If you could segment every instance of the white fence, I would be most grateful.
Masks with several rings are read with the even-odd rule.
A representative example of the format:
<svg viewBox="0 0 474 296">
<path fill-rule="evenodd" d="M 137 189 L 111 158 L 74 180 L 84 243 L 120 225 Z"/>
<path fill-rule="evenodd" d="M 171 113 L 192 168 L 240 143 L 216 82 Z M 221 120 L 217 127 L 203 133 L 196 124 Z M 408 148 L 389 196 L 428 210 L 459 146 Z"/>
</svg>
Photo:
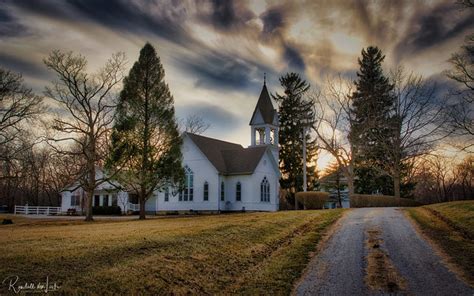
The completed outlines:
<svg viewBox="0 0 474 296">
<path fill-rule="evenodd" d="M 14 213 L 15 214 L 22 214 L 27 215 L 31 214 L 36 215 L 52 215 L 59 214 L 61 213 L 61 209 L 60 207 L 56 207 L 36 206 L 15 206 Z"/>
<path fill-rule="evenodd" d="M 133 211 L 139 211 L 140 209 L 140 205 L 138 204 L 128 203 L 128 210 Z"/>
</svg>

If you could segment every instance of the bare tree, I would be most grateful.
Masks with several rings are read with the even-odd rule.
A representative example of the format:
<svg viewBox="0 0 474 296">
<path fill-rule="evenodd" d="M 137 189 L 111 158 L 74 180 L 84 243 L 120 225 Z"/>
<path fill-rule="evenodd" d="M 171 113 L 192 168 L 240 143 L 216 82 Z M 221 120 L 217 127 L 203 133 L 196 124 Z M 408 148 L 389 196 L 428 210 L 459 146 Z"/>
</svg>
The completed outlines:
<svg viewBox="0 0 474 296">
<path fill-rule="evenodd" d="M 335 78 L 328 78 L 324 87 L 321 92 L 312 94 L 311 96 L 315 103 L 315 112 L 316 122 L 312 129 L 315 131 L 320 148 L 330 153 L 335 159 L 346 179 L 348 184 L 349 195 L 354 194 L 354 165 L 352 153 L 352 147 L 348 137 L 352 121 L 350 109 L 351 103 L 351 95 L 354 84 L 350 81 L 339 76 Z"/>
<path fill-rule="evenodd" d="M 459 191 L 457 194 L 463 199 L 474 199 L 474 156 L 468 155 L 463 161 L 456 166 L 455 171 L 456 178 L 458 182 Z"/>
<path fill-rule="evenodd" d="M 51 145 L 58 153 L 82 158 L 85 164 L 78 173 L 80 185 L 86 193 L 86 221 L 92 221 L 92 199 L 95 189 L 102 183 L 107 181 L 107 177 L 97 177 L 96 167 L 102 167 L 105 157 L 104 153 L 108 151 L 106 147 L 113 118 L 113 113 L 115 105 L 114 98 L 114 91 L 124 77 L 125 54 L 121 53 L 114 54 L 107 62 L 104 67 L 94 74 L 87 74 L 87 60 L 81 55 L 76 55 L 71 52 L 65 53 L 55 49 L 44 61 L 45 65 L 57 74 L 58 80 L 53 82 L 52 87 L 46 87 L 46 95 L 56 101 L 63 112 L 54 119 L 53 128 L 59 133 L 50 139 Z M 68 142 L 69 146 L 63 145 Z"/>
<path fill-rule="evenodd" d="M 444 122 L 443 117 L 444 106 L 437 101 L 435 84 L 425 80 L 420 76 L 410 73 L 406 73 L 401 67 L 391 72 L 391 79 L 394 86 L 395 102 L 391 117 L 393 134 L 390 142 L 382 141 L 385 145 L 386 159 L 384 162 L 384 170 L 393 180 L 394 193 L 395 197 L 400 197 L 400 186 L 402 175 L 403 167 L 409 164 L 412 159 L 428 153 L 432 151 L 438 142 L 447 136 L 443 131 Z"/>
<path fill-rule="evenodd" d="M 44 111 L 43 99 L 39 96 L 35 95 L 32 90 L 26 87 L 20 74 L 16 74 L 0 67 L 0 168 L 0 187 L 2 202 L 8 205 L 9 209 L 12 210 L 21 186 L 23 173 L 22 162 L 26 152 L 37 142 L 31 140 L 31 129 L 26 125 L 36 121 L 38 115 Z"/>
<path fill-rule="evenodd" d="M 460 148 L 467 151 L 473 146 L 474 136 L 474 35 L 467 36 L 467 41 L 458 52 L 454 53 L 449 60 L 453 68 L 445 73 L 451 79 L 456 82 L 457 88 L 451 90 L 450 95 L 451 103 L 445 113 L 448 120 L 449 126 L 453 129 L 453 134 L 463 140 L 464 144 L 461 144 Z"/>
<path fill-rule="evenodd" d="M 0 68 L 0 145 L 4 145 L 13 141 L 14 141 L 20 137 L 22 132 L 26 131 L 25 123 L 34 119 L 44 110 L 41 97 L 34 94 L 31 89 L 24 87 L 21 75 L 13 73 L 7 70 Z"/>
<path fill-rule="evenodd" d="M 470 155 L 460 162 L 456 163 L 454 158 L 449 156 L 443 155 L 431 154 L 417 158 L 417 164 L 413 178 L 416 182 L 415 193 L 416 198 L 424 202 L 431 203 L 444 202 L 465 199 L 474 199 L 474 158 Z"/>
<path fill-rule="evenodd" d="M 210 123 L 204 120 L 201 116 L 194 114 L 190 115 L 188 115 L 185 119 L 181 119 L 179 122 L 179 130 L 182 132 L 186 132 L 196 134 L 202 134 L 210 127 Z"/>
</svg>

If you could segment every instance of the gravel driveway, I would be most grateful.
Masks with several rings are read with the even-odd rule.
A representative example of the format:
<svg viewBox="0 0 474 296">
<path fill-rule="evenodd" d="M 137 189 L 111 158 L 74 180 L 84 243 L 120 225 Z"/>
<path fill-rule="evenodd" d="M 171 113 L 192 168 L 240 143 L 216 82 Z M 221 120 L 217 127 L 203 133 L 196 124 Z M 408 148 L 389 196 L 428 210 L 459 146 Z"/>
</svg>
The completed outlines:
<svg viewBox="0 0 474 296">
<path fill-rule="evenodd" d="M 474 295 L 474 290 L 455 276 L 442 262 L 441 258 L 436 254 L 432 248 L 415 230 L 402 211 L 396 208 L 365 208 L 361 209 L 354 209 L 339 221 L 339 227 L 328 241 L 320 254 L 312 259 L 305 274 L 295 288 L 294 293 L 298 295 L 458 295 Z M 365 284 L 366 280 L 367 256 L 373 250 L 367 245 L 368 233 L 376 229 L 381 244 L 373 247 L 384 253 L 403 283 L 402 288 L 395 292 L 382 289 L 371 289 Z"/>
</svg>

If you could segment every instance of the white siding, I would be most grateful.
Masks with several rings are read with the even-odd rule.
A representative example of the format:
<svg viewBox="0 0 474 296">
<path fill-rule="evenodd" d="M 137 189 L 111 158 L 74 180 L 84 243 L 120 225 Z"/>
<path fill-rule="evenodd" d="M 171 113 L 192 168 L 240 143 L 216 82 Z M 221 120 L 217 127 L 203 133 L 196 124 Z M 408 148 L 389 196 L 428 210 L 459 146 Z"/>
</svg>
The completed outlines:
<svg viewBox="0 0 474 296">
<path fill-rule="evenodd" d="M 105 188 L 109 188 L 107 187 L 99 186 L 98 189 L 94 193 L 94 195 L 101 195 L 100 199 L 100 203 L 104 202 L 103 201 L 103 195 L 107 194 L 109 197 L 108 201 L 108 205 L 112 205 L 112 195 L 117 193 L 117 204 L 121 209 L 124 214 L 128 209 L 128 193 L 123 191 L 113 192 L 109 192 L 99 189 Z M 61 194 L 61 211 L 66 213 L 69 208 L 75 208 L 79 213 L 83 207 L 79 206 L 71 206 L 71 195 L 78 193 L 82 196 L 83 192 L 81 187 L 73 191 L 63 191 Z M 92 202 L 94 203 L 94 197 Z"/>
<path fill-rule="evenodd" d="M 183 153 L 183 166 L 186 165 L 193 171 L 193 201 L 179 201 L 179 194 L 173 195 L 170 189 L 169 199 L 168 203 L 164 201 L 164 192 L 157 192 L 158 197 L 156 200 L 156 208 L 159 211 L 187 211 L 191 210 L 202 211 L 214 211 L 218 210 L 217 206 L 218 202 L 218 172 L 210 162 L 191 140 L 185 136 L 183 140 L 182 155 Z M 209 185 L 209 201 L 203 201 L 203 189 L 205 180 Z"/>
<path fill-rule="evenodd" d="M 225 203 L 221 205 L 221 210 L 238 211 L 242 210 L 244 208 L 248 211 L 277 211 L 279 208 L 279 176 L 271 159 L 272 155 L 267 151 L 260 161 L 256 169 L 252 175 L 239 175 L 223 177 L 226 185 L 226 199 Z M 264 177 L 266 177 L 270 184 L 270 202 L 260 202 L 260 185 Z M 236 185 L 239 180 L 242 185 L 242 201 L 240 202 L 236 201 Z"/>
<path fill-rule="evenodd" d="M 63 191 L 61 194 L 61 211 L 63 212 L 67 212 L 68 209 L 71 208 L 71 195 L 72 195 L 70 191 Z"/>
</svg>

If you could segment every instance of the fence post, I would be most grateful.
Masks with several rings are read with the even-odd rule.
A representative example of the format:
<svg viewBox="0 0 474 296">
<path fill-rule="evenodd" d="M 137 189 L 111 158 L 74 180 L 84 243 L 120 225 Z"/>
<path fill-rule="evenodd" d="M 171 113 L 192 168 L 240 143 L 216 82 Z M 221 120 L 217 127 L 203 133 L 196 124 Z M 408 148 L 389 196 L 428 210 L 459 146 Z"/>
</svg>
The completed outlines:
<svg viewBox="0 0 474 296">
<path fill-rule="evenodd" d="M 39 207 L 36 207 L 36 214 L 39 215 Z"/>
<path fill-rule="evenodd" d="M 17 206 L 15 204 L 14 209 L 14 214 L 16 215 L 17 210 Z"/>
<path fill-rule="evenodd" d="M 24 214 L 28 215 L 28 203 L 25 207 L 25 213 Z"/>
</svg>

